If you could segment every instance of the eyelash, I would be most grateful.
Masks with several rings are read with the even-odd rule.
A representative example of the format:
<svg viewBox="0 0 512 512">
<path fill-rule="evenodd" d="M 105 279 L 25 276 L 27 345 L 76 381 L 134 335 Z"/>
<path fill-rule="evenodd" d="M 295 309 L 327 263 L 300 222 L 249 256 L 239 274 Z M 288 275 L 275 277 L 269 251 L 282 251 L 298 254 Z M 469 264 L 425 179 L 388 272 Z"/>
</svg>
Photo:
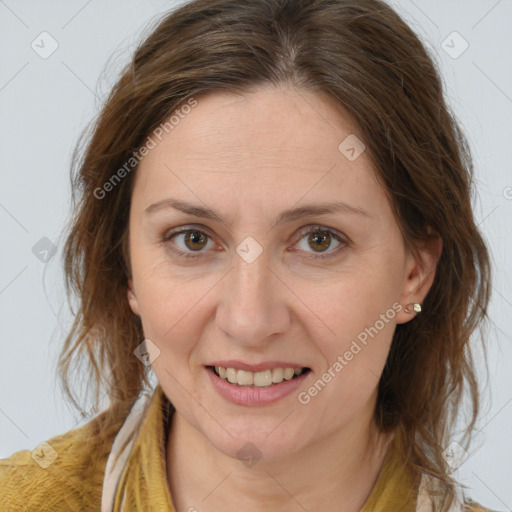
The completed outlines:
<svg viewBox="0 0 512 512">
<path fill-rule="evenodd" d="M 318 260 L 332 258 L 351 245 L 349 241 L 345 239 L 332 230 L 323 226 L 317 225 L 313 225 L 299 232 L 297 243 L 303 239 L 307 235 L 317 232 L 324 234 L 328 234 L 341 243 L 337 248 L 327 253 L 315 254 L 305 257 L 308 259 Z M 162 243 L 166 244 L 171 251 L 181 258 L 190 259 L 203 257 L 201 251 L 195 253 L 183 251 L 175 248 L 170 244 L 167 244 L 171 239 L 180 234 L 192 232 L 197 232 L 206 235 L 211 241 L 211 237 L 205 232 L 198 228 L 188 227 L 186 228 L 180 228 L 165 233 L 161 241 Z"/>
</svg>

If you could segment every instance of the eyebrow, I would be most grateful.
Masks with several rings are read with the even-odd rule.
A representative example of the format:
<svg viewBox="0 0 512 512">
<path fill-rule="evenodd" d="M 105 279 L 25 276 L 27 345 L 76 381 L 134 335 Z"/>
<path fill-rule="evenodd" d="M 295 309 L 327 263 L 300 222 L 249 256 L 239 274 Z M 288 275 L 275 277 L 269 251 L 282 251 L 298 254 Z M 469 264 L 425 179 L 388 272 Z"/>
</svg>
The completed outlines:
<svg viewBox="0 0 512 512">
<path fill-rule="evenodd" d="M 276 224 L 290 222 L 308 216 L 312 216 L 333 213 L 346 213 L 372 217 L 368 212 L 359 207 L 342 202 L 332 202 L 334 203 L 314 204 L 301 206 L 283 211 L 276 219 Z M 173 208 L 195 217 L 208 219 L 224 223 L 222 217 L 216 212 L 209 208 L 191 204 L 184 201 L 172 198 L 167 198 L 152 204 L 145 209 L 146 214 L 168 208 Z"/>
</svg>

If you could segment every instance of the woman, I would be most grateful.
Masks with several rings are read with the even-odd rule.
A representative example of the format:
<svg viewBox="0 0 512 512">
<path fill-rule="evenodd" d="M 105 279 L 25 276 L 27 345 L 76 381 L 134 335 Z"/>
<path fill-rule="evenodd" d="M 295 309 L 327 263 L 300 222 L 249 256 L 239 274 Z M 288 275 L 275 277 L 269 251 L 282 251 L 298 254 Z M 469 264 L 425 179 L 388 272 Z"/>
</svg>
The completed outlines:
<svg viewBox="0 0 512 512">
<path fill-rule="evenodd" d="M 456 465 L 450 434 L 465 388 L 471 396 L 472 416 L 459 446 L 467 446 L 478 413 L 478 393 L 468 338 L 485 318 L 490 291 L 490 258 L 471 211 L 472 166 L 467 145 L 446 104 L 437 70 L 417 37 L 388 5 L 376 0 L 195 0 L 170 13 L 138 48 L 100 113 L 82 158 L 76 160 L 76 213 L 67 238 L 65 263 L 68 286 L 80 298 L 80 308 L 61 355 L 60 370 L 68 394 L 75 401 L 69 378 L 73 365 L 87 360 L 97 400 L 105 389 L 111 406 L 85 425 L 48 441 L 33 452 L 21 451 L 1 462 L 1 510 L 204 511 L 259 510 L 422 511 L 480 510 L 450 475 Z M 159 382 L 153 391 L 150 382 L 151 369 Z"/>
</svg>

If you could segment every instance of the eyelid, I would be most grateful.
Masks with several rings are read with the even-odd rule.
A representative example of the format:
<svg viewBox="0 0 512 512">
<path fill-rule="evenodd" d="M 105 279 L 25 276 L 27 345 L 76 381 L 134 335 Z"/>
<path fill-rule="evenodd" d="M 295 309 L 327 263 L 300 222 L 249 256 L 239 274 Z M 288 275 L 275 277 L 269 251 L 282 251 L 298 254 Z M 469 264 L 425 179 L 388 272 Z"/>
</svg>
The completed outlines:
<svg viewBox="0 0 512 512">
<path fill-rule="evenodd" d="M 212 233 L 208 227 L 204 225 L 198 224 L 189 224 L 181 226 L 174 228 L 169 229 L 164 232 L 163 238 L 168 239 L 177 234 L 190 231 L 194 231 L 194 230 L 198 231 L 203 232 L 212 238 L 211 232 Z"/>
<path fill-rule="evenodd" d="M 343 234 L 332 228 L 318 224 L 311 224 L 300 229 L 296 236 L 297 240 L 294 246 L 303 239 L 305 235 L 317 232 L 323 233 L 327 233 L 337 240 L 340 244 L 337 248 L 321 253 L 310 252 L 305 258 L 322 260 L 322 259 L 326 260 L 331 257 L 335 257 L 344 249 L 352 245 L 351 241 Z"/>
<path fill-rule="evenodd" d="M 178 235 L 193 231 L 197 231 L 206 235 L 209 239 L 213 241 L 213 237 L 209 229 L 203 225 L 185 225 L 179 227 L 170 229 L 164 232 L 163 236 L 161 238 L 161 243 L 168 246 L 171 251 L 180 257 L 187 259 L 199 258 L 203 257 L 204 252 L 200 251 L 196 252 L 192 251 L 184 251 L 174 247 L 169 243 L 172 238 Z"/>
<path fill-rule="evenodd" d="M 343 241 L 346 241 L 348 244 L 348 240 L 344 240 L 347 238 L 343 234 L 332 228 L 318 224 L 311 224 L 301 228 L 297 233 L 296 237 L 301 237 L 306 234 L 312 232 L 325 232 L 329 233 Z"/>
<path fill-rule="evenodd" d="M 295 241 L 294 246 L 303 239 L 306 234 L 318 232 L 327 233 L 340 242 L 340 246 L 333 250 L 322 253 L 307 253 L 311 255 L 305 258 L 322 260 L 326 260 L 331 257 L 335 257 L 340 252 L 344 249 L 352 245 L 351 241 L 343 234 L 332 228 L 318 224 L 310 224 L 301 228 L 294 236 Z M 209 239 L 213 241 L 213 237 L 208 227 L 200 224 L 192 224 L 170 229 L 165 232 L 160 241 L 165 244 L 171 240 L 175 236 L 192 231 L 197 231 L 206 235 Z M 170 246 L 170 250 L 179 256 L 190 259 L 203 257 L 204 251 L 184 251 Z M 299 250 L 293 249 L 293 252 L 300 252 Z"/>
</svg>

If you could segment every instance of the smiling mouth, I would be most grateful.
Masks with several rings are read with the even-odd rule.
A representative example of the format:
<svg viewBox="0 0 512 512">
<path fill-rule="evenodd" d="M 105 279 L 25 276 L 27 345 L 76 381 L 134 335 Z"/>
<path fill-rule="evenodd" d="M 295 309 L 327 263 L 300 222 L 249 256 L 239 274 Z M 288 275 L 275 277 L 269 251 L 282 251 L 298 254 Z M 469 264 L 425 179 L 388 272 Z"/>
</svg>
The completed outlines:
<svg viewBox="0 0 512 512">
<path fill-rule="evenodd" d="M 258 372 L 251 372 L 243 370 L 239 370 L 232 368 L 226 368 L 215 366 L 207 366 L 206 368 L 222 379 L 234 385 L 242 387 L 247 387 L 258 388 L 274 386 L 286 381 L 293 380 L 311 371 L 311 369 L 306 367 L 302 368 L 278 368 L 270 369 Z"/>
</svg>

